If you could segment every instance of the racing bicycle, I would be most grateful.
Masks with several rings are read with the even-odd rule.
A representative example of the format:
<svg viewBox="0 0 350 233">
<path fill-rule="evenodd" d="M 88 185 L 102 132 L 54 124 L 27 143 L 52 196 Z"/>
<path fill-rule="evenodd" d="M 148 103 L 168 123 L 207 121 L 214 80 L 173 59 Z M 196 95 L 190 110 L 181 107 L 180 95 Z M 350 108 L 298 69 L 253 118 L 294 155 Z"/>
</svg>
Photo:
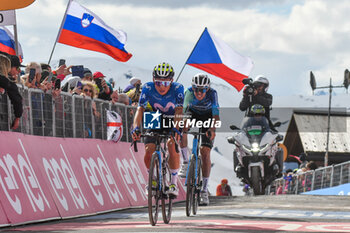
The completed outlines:
<svg viewBox="0 0 350 233">
<path fill-rule="evenodd" d="M 200 193 L 202 186 L 202 176 L 201 167 L 202 163 L 201 156 L 199 153 L 200 140 L 200 136 L 205 135 L 205 133 L 202 133 L 201 130 L 198 132 L 184 132 L 184 133 L 193 135 L 192 153 L 190 159 L 189 165 L 187 169 L 186 176 L 186 184 L 185 182 L 186 188 L 186 215 L 189 216 L 191 215 L 191 207 L 193 215 L 196 215 L 198 207 L 200 203 Z"/>
<path fill-rule="evenodd" d="M 170 221 L 172 212 L 172 208 L 174 196 L 168 194 L 169 186 L 171 183 L 171 174 L 168 162 L 170 156 L 167 152 L 167 142 L 170 137 L 175 141 L 175 148 L 177 153 L 179 153 L 178 145 L 175 139 L 173 134 L 169 133 L 147 132 L 149 133 L 141 134 L 141 137 L 151 136 L 156 138 L 156 150 L 152 155 L 151 162 L 149 170 L 148 191 L 148 206 L 149 220 L 152 226 L 156 225 L 158 220 L 159 206 L 159 202 L 161 202 L 162 211 L 162 215 L 164 223 L 168 224 Z M 137 144 L 134 140 L 134 149 L 137 153 Z"/>
</svg>

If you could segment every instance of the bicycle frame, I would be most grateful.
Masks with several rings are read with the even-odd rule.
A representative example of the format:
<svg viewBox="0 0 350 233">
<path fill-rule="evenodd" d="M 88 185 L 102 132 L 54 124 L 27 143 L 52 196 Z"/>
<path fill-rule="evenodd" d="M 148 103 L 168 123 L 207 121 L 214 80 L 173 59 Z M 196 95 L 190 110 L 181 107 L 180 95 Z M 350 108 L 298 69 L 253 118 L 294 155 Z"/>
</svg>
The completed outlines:
<svg viewBox="0 0 350 233">
<path fill-rule="evenodd" d="M 199 145 L 198 147 L 199 141 L 199 135 L 195 134 L 193 140 L 192 153 L 195 157 L 196 161 L 195 166 L 195 184 L 193 185 L 197 185 L 197 173 L 198 167 L 199 151 Z M 187 167 L 186 176 L 185 185 L 187 185 L 188 175 L 190 167 L 190 166 Z M 189 162 L 190 164 L 190 159 Z"/>
<path fill-rule="evenodd" d="M 154 151 L 158 154 L 159 168 L 159 190 L 161 191 L 163 187 L 162 188 L 163 170 L 163 166 L 166 166 L 166 164 L 169 158 L 167 157 L 166 156 L 166 152 L 167 148 L 166 146 L 167 140 L 162 139 L 159 137 L 157 137 L 156 146 L 156 150 Z M 164 146 L 162 148 L 161 144 L 163 140 L 164 142 Z"/>
</svg>

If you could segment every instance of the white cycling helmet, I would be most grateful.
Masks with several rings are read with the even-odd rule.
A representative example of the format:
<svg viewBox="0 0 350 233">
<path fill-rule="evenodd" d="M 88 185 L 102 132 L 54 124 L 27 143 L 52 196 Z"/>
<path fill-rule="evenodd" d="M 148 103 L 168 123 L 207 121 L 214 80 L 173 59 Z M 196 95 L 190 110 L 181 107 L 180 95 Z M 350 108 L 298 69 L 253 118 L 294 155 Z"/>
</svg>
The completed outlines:
<svg viewBox="0 0 350 233">
<path fill-rule="evenodd" d="M 266 93 L 267 91 L 269 86 L 269 82 L 267 78 L 266 77 L 262 75 L 258 75 L 258 77 L 257 75 L 254 81 L 254 85 L 255 84 L 259 83 L 264 84 L 264 89 Z"/>
<path fill-rule="evenodd" d="M 209 77 L 205 74 L 201 73 L 199 73 L 195 75 L 192 79 L 192 86 L 198 88 L 209 88 L 210 86 L 210 81 Z"/>
</svg>

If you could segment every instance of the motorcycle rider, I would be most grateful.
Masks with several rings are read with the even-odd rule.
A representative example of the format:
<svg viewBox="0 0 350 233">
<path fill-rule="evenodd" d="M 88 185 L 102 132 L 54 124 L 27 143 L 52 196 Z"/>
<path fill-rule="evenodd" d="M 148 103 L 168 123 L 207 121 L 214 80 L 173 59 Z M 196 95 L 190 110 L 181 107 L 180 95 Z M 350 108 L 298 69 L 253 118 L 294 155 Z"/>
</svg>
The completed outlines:
<svg viewBox="0 0 350 233">
<path fill-rule="evenodd" d="M 174 72 L 173 67 L 169 64 L 163 62 L 154 67 L 153 74 L 153 82 L 149 82 L 144 85 L 142 89 L 137 110 L 135 114 L 133 125 L 132 135 L 133 141 L 140 140 L 140 127 L 144 112 L 147 106 L 151 106 L 152 110 L 160 113 L 164 116 L 173 116 L 175 124 L 179 121 L 182 114 L 183 108 L 184 89 L 182 84 L 173 82 Z M 167 143 L 168 151 L 170 156 L 169 159 L 169 164 L 171 175 L 171 182 L 168 193 L 174 197 L 178 195 L 177 179 L 178 175 L 178 170 L 180 166 L 180 155 L 176 152 L 174 139 L 170 139 Z M 156 148 L 156 138 L 152 136 L 147 136 L 144 141 L 145 145 L 145 151 L 144 162 L 148 170 L 149 169 L 152 155 Z M 169 129 L 176 133 L 175 139 L 178 141 L 181 135 L 178 124 L 176 124 L 176 128 Z M 168 131 L 168 129 L 147 129 L 147 132 L 161 132 Z"/>
<path fill-rule="evenodd" d="M 267 93 L 268 88 L 269 86 L 269 82 L 267 78 L 262 75 L 258 75 L 255 79 L 252 85 L 246 85 L 243 92 L 243 97 L 240 103 L 239 108 L 241 111 L 246 111 L 246 116 L 252 115 L 251 114 L 251 107 L 255 104 L 259 104 L 263 106 L 265 110 L 265 116 L 269 122 L 270 127 L 274 130 L 270 118 L 270 106 L 272 105 L 272 101 L 273 99 L 271 94 Z"/>
<path fill-rule="evenodd" d="M 206 74 L 198 73 L 192 79 L 192 86 L 185 91 L 184 106 L 184 113 L 191 116 L 191 118 L 203 122 L 214 118 L 215 122 L 220 120 L 219 117 L 219 107 L 217 93 L 214 89 L 210 87 L 210 79 Z M 213 145 L 213 141 L 215 137 L 215 127 L 209 128 L 202 127 L 202 132 L 207 134 L 201 137 L 200 153 L 202 157 L 202 170 L 203 184 L 201 192 L 200 191 L 201 204 L 205 205 L 209 204 L 208 190 L 207 190 L 211 167 L 210 153 Z M 187 143 L 187 134 L 184 134 L 180 142 L 181 149 L 183 157 L 183 164 L 179 173 L 180 177 L 186 177 L 187 168 L 188 166 Z"/>
</svg>

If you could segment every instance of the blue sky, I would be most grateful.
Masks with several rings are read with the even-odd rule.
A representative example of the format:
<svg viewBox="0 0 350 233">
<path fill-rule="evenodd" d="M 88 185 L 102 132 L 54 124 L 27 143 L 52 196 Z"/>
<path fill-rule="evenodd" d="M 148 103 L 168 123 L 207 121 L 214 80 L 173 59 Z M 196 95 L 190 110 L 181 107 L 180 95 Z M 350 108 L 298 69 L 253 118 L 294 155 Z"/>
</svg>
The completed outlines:
<svg viewBox="0 0 350 233">
<path fill-rule="evenodd" d="M 268 77 L 271 83 L 269 91 L 275 95 L 312 94 L 309 85 L 309 71 L 313 71 L 319 85 L 327 85 L 331 76 L 335 85 L 342 83 L 345 68 L 349 68 L 350 60 L 350 23 L 347 19 L 350 11 L 350 3 L 346 0 L 310 0 L 306 1 L 296 0 L 217 0 L 213 1 L 199 0 L 188 1 L 184 0 L 175 1 L 167 0 L 132 0 L 128 1 L 116 0 L 76 0 L 81 4 L 97 14 L 111 27 L 124 30 L 129 37 L 125 48 L 134 55 L 126 64 L 151 70 L 160 61 L 169 61 L 178 73 L 188 57 L 204 28 L 208 27 L 215 35 L 223 40 L 238 52 L 252 58 L 254 65 L 251 76 L 262 74 Z M 17 11 L 18 31 L 19 38 L 24 52 L 24 63 L 32 61 L 47 62 L 60 25 L 68 0 L 38 0 L 29 7 Z M 53 59 L 73 57 L 93 57 L 111 59 L 106 55 L 78 49 L 61 44 L 57 44 Z M 186 66 L 184 76 L 191 76 L 200 71 Z M 213 81 L 220 83 L 215 77 Z M 346 92 L 341 89 L 337 92 Z"/>
</svg>

